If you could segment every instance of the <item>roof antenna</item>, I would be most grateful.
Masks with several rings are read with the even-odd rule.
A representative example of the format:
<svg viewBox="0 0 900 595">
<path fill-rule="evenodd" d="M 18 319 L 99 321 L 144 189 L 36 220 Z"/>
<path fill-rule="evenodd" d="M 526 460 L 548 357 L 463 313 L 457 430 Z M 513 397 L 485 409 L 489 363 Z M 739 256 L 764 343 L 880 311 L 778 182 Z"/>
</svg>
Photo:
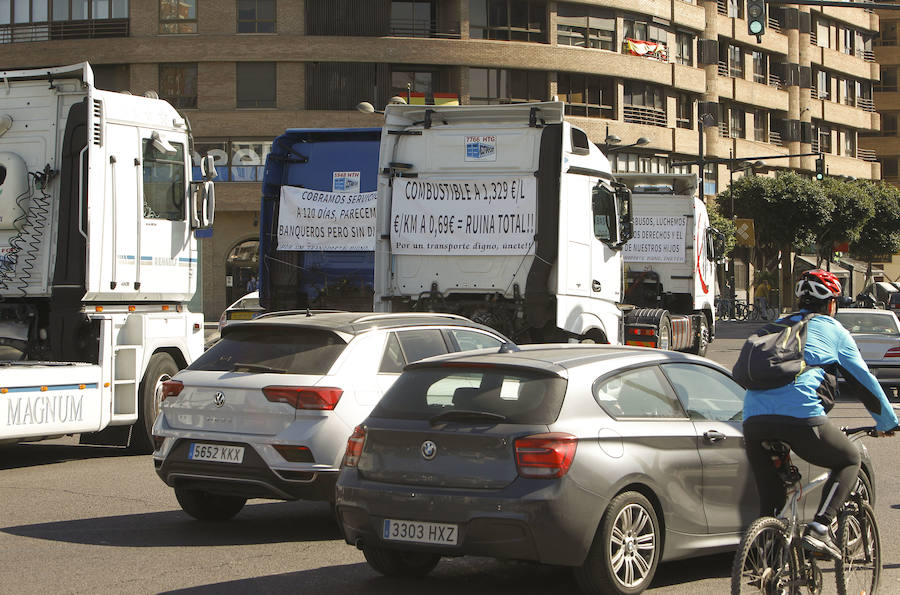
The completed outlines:
<svg viewBox="0 0 900 595">
<path fill-rule="evenodd" d="M 510 342 L 505 342 L 501 344 L 498 353 L 510 353 L 522 351 L 517 344 Z"/>
</svg>

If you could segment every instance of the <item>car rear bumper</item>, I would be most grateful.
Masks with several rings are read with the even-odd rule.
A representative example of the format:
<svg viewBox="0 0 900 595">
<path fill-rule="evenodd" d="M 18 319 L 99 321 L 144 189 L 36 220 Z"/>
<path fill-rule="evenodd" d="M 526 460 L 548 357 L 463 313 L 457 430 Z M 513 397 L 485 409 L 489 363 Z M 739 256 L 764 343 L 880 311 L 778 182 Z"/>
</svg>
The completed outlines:
<svg viewBox="0 0 900 595">
<path fill-rule="evenodd" d="M 330 501 L 334 500 L 334 488 L 338 474 L 338 469 L 271 469 L 250 444 L 233 442 L 221 442 L 227 445 L 245 447 L 243 460 L 240 464 L 188 460 L 191 439 L 179 439 L 174 444 L 165 459 L 154 457 L 155 470 L 159 477 L 170 486 L 252 498 L 268 498 L 284 500 L 294 500 L 298 499 Z M 204 444 L 215 441 L 203 440 Z"/>
<path fill-rule="evenodd" d="M 869 369 L 882 386 L 900 386 L 900 361 L 896 364 L 869 363 Z"/>
<path fill-rule="evenodd" d="M 602 514 L 609 502 L 585 491 L 573 481 L 519 480 L 501 490 L 473 490 L 391 485 L 360 480 L 355 470 L 343 470 L 336 489 L 336 507 L 347 543 L 361 547 L 368 544 L 395 549 L 432 552 L 448 556 L 468 555 L 532 561 L 553 565 L 578 566 L 582 564 L 591 545 Z M 457 545 L 437 545 L 403 542 L 384 539 L 383 530 L 385 518 L 390 519 L 452 524 L 457 526 L 458 540 Z"/>
</svg>

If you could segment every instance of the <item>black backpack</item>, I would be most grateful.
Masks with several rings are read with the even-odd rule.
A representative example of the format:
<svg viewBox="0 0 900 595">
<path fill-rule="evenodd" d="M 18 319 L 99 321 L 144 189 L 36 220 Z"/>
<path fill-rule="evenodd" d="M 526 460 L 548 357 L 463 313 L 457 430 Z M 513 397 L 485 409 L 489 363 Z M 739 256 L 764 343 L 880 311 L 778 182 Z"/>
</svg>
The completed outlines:
<svg viewBox="0 0 900 595">
<path fill-rule="evenodd" d="M 733 375 L 736 381 L 746 388 L 754 390 L 767 390 L 791 384 L 797 376 L 809 367 L 804 358 L 807 324 L 817 313 L 807 313 L 799 321 L 793 322 L 789 319 L 796 315 L 792 314 L 777 321 L 765 325 L 747 339 L 733 368 Z"/>
</svg>

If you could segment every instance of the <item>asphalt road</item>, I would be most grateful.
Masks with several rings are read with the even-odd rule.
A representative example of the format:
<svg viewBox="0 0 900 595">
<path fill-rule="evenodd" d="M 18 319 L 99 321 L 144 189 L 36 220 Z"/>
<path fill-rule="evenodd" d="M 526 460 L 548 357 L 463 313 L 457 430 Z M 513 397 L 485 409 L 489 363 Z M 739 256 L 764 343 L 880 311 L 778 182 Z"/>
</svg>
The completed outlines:
<svg viewBox="0 0 900 595">
<path fill-rule="evenodd" d="M 343 542 L 325 504 L 253 501 L 231 523 L 206 524 L 193 521 L 180 510 L 172 491 L 155 476 L 150 456 L 129 456 L 117 449 L 76 446 L 72 438 L 0 449 L 0 593 L 220 593 L 326 593 L 330 595 L 418 593 L 437 595 L 481 594 L 572 593 L 577 588 L 567 569 L 478 558 L 445 559 L 425 580 L 406 581 L 383 578 L 368 567 L 361 553 Z M 881 530 L 884 555 L 883 593 L 900 593 L 900 541 L 893 537 L 900 533 L 900 475 L 895 471 L 900 439 L 869 439 L 867 443 L 878 471 L 876 512 Z M 730 554 L 660 565 L 649 594 L 690 595 L 727 593 L 731 559 Z M 755 326 L 728 322 L 722 326 L 707 355 L 729 367 L 734 363 L 743 339 Z M 832 415 L 847 425 L 864 425 L 869 418 L 859 405 L 840 402 Z M 835 592 L 834 585 L 829 583 L 825 593 Z"/>
</svg>

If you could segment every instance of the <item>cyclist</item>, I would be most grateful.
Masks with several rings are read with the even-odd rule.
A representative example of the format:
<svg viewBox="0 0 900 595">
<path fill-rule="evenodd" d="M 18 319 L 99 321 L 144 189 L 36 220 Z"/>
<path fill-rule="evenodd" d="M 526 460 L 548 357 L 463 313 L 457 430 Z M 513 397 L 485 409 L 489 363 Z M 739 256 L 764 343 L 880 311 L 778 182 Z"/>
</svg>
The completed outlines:
<svg viewBox="0 0 900 595">
<path fill-rule="evenodd" d="M 775 440 L 786 442 L 798 456 L 812 464 L 831 470 L 822 492 L 820 503 L 813 520 L 804 531 L 803 542 L 804 548 L 836 558 L 841 556 L 829 535 L 828 527 L 857 481 L 860 458 L 856 447 L 839 428 L 829 421 L 826 414 L 837 393 L 836 373 L 839 369 L 846 381 L 859 386 L 860 399 L 876 422 L 876 428 L 881 435 L 892 435 L 898 424 L 898 420 L 881 387 L 869 371 L 848 331 L 833 318 L 841 291 L 840 281 L 831 273 L 818 269 L 803 273 L 795 289 L 801 311 L 783 317 L 794 323 L 810 312 L 820 314 L 809 320 L 803 356 L 807 366 L 790 384 L 767 390 L 748 390 L 745 396 L 743 425 L 746 451 L 756 478 L 762 516 L 777 515 L 786 503 L 786 489 L 770 459 L 770 455 L 761 445 L 762 441 Z"/>
</svg>

